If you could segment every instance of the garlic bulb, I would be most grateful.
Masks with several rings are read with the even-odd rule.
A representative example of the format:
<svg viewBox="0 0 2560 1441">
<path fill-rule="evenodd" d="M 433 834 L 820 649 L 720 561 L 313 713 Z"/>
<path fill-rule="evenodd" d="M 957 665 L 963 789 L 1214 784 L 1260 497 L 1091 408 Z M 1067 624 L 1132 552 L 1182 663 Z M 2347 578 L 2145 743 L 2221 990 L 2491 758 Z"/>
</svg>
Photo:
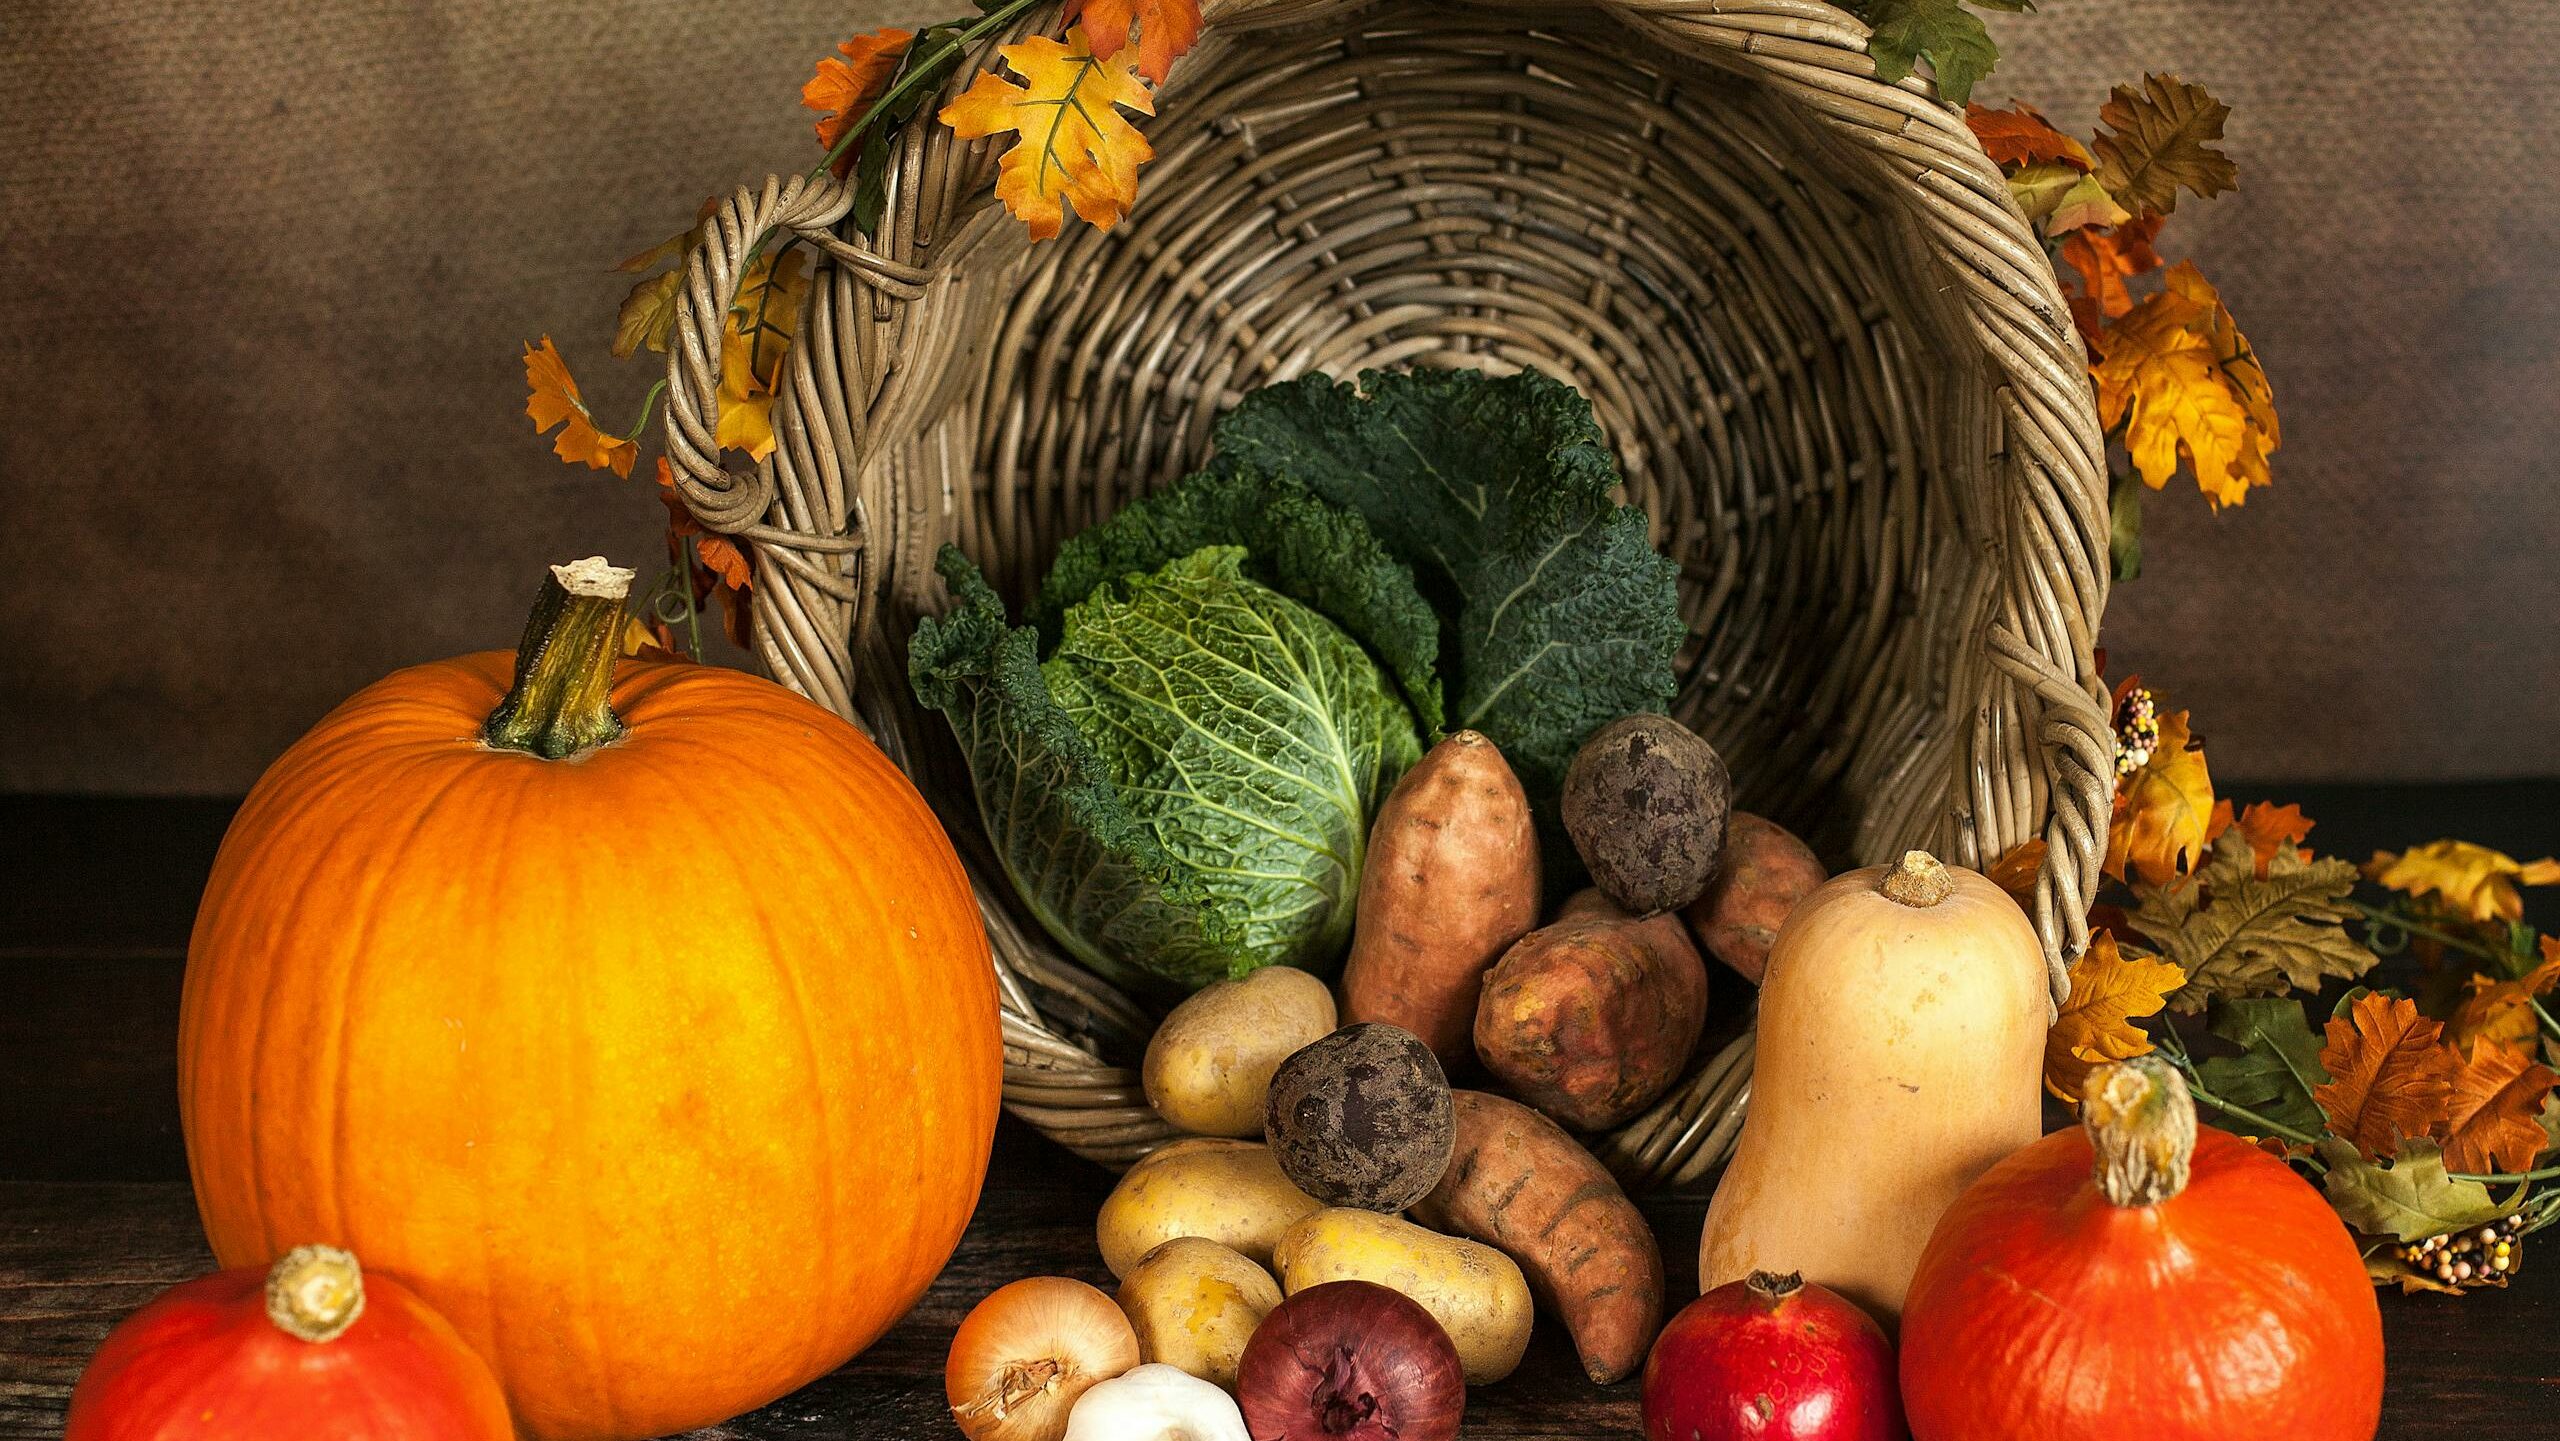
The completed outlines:
<svg viewBox="0 0 2560 1441">
<path fill-rule="evenodd" d="M 1076 1401 L 1062 1441 L 1251 1441 L 1237 1404 L 1224 1390 L 1168 1364 L 1154 1363 L 1135 1367 L 1120 1376 L 1093 1386 Z"/>
</svg>

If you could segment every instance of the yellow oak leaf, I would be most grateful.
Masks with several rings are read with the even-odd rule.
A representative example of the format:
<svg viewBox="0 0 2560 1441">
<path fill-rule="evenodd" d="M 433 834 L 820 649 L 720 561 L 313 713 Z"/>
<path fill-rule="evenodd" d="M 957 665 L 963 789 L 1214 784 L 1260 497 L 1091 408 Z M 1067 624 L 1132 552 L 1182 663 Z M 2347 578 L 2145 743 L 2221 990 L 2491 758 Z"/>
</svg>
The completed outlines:
<svg viewBox="0 0 2560 1441">
<path fill-rule="evenodd" d="M 2272 424 L 2271 397 L 2265 392 L 2263 373 L 2216 301 L 2198 298 L 2213 293 L 2187 261 L 2170 270 L 2167 288 L 2146 298 L 2099 334 L 2095 367 L 2102 421 L 2111 428 L 2124 423 L 2126 447 L 2146 485 L 2158 490 L 2177 473 L 2183 457 L 2201 489 L 2217 506 L 2241 504 L 2249 490 L 2270 483 L 2266 455 L 2277 439 L 2259 420 Z"/>
<path fill-rule="evenodd" d="M 2102 930 L 2093 934 L 2088 949 L 2069 967 L 2070 995 L 2045 1041 L 2044 1086 L 2060 1100 L 2077 1103 L 2089 1073 L 2096 1065 L 2150 1053 L 2154 1043 L 2132 1020 L 2160 1013 L 2170 995 L 2185 985 L 2185 972 L 2173 963 L 2152 956 L 2122 954 L 2112 933 Z"/>
<path fill-rule="evenodd" d="M 2461 1173 L 2522 1172 L 2531 1169 L 2538 1154 L 2551 1140 L 2537 1119 L 2559 1076 L 2521 1052 L 2502 1047 L 2482 1047 L 2454 1077 L 2442 1153 L 2448 1170 Z"/>
<path fill-rule="evenodd" d="M 939 119 L 963 138 L 975 139 L 1011 131 L 1020 137 L 1000 161 L 996 194 L 1037 240 L 1053 238 L 1062 230 L 1066 206 L 1097 228 L 1108 229 L 1124 217 L 1135 198 L 1137 169 L 1154 155 L 1146 140 L 1119 111 L 1153 115 L 1152 94 L 1126 58 L 1103 61 L 1092 54 L 1082 27 L 1071 31 L 1065 42 L 1038 36 L 1001 49 L 1003 60 L 1023 81 L 1018 84 L 992 71 L 980 73 L 970 88 L 939 112 Z"/>
<path fill-rule="evenodd" d="M 2472 975 L 2466 983 L 2468 992 L 2446 1025 L 2447 1039 L 2467 1057 L 2475 1057 L 2483 1046 L 2508 1048 L 2529 1056 L 2540 1032 L 2532 1001 L 2560 986 L 2560 937 L 2541 936 L 2542 962 L 2519 979 L 2498 980 L 2486 975 Z"/>
<path fill-rule="evenodd" d="M 821 147 L 831 152 L 890 84 L 914 36 L 907 30 L 889 27 L 841 42 L 836 49 L 843 58 L 827 57 L 819 60 L 814 75 L 801 89 L 801 105 L 822 114 L 814 128 Z M 833 172 L 842 177 L 858 157 L 854 147 L 850 147 L 834 161 Z"/>
<path fill-rule="evenodd" d="M 2399 854 L 2378 851 L 2363 869 L 2366 876 L 2386 887 L 2419 898 L 2434 895 L 2449 909 L 2473 922 L 2520 920 L 2523 901 L 2517 886 L 2560 884 L 2560 860 L 2548 857 L 2524 864 L 2501 852 L 2460 840 L 2442 839 Z"/>
<path fill-rule="evenodd" d="M 617 358 L 627 358 L 643 347 L 660 354 L 666 350 L 683 278 L 681 270 L 671 269 L 636 284 L 620 306 L 611 353 Z"/>
<path fill-rule="evenodd" d="M 2395 1156 L 2402 1140 L 2433 1136 L 2445 1125 L 2452 1101 L 2453 1081 L 2462 1064 L 2454 1050 L 2441 1043 L 2442 1027 L 2420 1014 L 2412 1001 L 2369 992 L 2355 999 L 2347 1014 L 2331 1017 L 2319 1059 L 2332 1080 L 2313 1089 L 2313 1098 L 2328 1119 L 2330 1130 L 2369 1158 Z"/>
<path fill-rule="evenodd" d="M 638 456 L 636 441 L 606 433 L 595 424 L 575 382 L 550 337 L 544 336 L 539 345 L 525 345 L 523 358 L 529 394 L 526 410 L 540 434 L 560 426 L 554 441 L 554 453 L 564 461 L 627 476 Z"/>
<path fill-rule="evenodd" d="M 2130 209 L 2172 213 L 2181 187 L 2205 199 L 2236 186 L 2236 166 L 2212 143 L 2221 140 L 2229 108 L 2204 90 L 2173 75 L 2147 74 L 2140 88 L 2116 85 L 2098 117 L 2108 131 L 2095 139 L 2096 174 L 2102 184 Z"/>
<path fill-rule="evenodd" d="M 2304 816 L 2299 805 L 2278 806 L 2270 802 L 2255 802 L 2235 815 L 2229 799 L 2218 800 L 2208 821 L 2208 840 L 2217 838 L 2225 831 L 2236 827 L 2250 846 L 2255 858 L 2255 874 L 2263 880 L 2274 857 L 2283 851 L 2296 849 L 2316 823 Z"/>
<path fill-rule="evenodd" d="M 1101 60 L 1115 57 L 1127 43 L 1134 23 L 1141 35 L 1137 72 L 1159 86 L 1168 78 L 1172 62 L 1195 46 L 1203 26 L 1199 0 L 1068 0 L 1061 18 L 1070 25 L 1080 22 L 1091 38 L 1093 55 Z"/>
<path fill-rule="evenodd" d="M 2209 822 L 2215 805 L 2212 784 L 2203 748 L 2190 737 L 2188 711 L 2161 714 L 2158 739 L 2147 761 L 2119 781 L 2110 823 L 2105 873 L 2125 881 L 2131 871 L 2153 887 L 2166 886 L 2186 875 L 2202 858 L 2209 840 Z"/>
<path fill-rule="evenodd" d="M 1968 102 L 1964 118 L 1989 157 L 2003 166 L 2055 163 L 2084 174 L 2095 167 L 2091 153 L 2078 141 L 2058 131 L 2037 109 L 2022 102 L 2013 101 L 2013 109 L 2002 110 Z"/>
</svg>

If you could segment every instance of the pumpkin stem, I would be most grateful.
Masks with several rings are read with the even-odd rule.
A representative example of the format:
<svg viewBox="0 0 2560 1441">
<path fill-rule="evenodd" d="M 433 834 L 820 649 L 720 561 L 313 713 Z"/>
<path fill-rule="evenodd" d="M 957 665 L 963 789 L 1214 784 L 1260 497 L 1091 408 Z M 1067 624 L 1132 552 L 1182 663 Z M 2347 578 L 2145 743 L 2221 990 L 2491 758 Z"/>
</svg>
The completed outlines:
<svg viewBox="0 0 2560 1441">
<path fill-rule="evenodd" d="M 290 1251 L 270 1269 L 265 1288 L 266 1313 L 277 1327 L 305 1342 L 324 1343 L 338 1338 L 362 1315 L 366 1299 L 358 1258 L 348 1251 L 322 1245 L 304 1245 Z"/>
<path fill-rule="evenodd" d="M 486 721 L 482 737 L 491 747 L 521 750 L 551 760 L 567 759 L 618 738 L 625 728 L 610 706 L 611 673 L 620 654 L 624 603 L 635 572 L 612 566 L 599 556 L 553 567 L 533 607 L 518 651 L 512 689 Z"/>
<path fill-rule="evenodd" d="M 1914 908 L 1928 908 L 1943 902 L 1953 893 L 1953 882 L 1943 864 L 1926 851 L 1914 849 L 1905 852 L 1898 865 L 1886 874 L 1880 886 L 1884 895 L 1897 903 Z"/>
<path fill-rule="evenodd" d="M 2081 1117 L 2096 1156 L 2094 1180 L 2109 1202 L 2121 1207 L 2148 1207 L 2177 1196 L 2186 1186 L 2197 1133 L 2195 1110 L 2186 1084 L 2176 1070 L 2155 1055 L 2099 1066 L 2090 1075 Z"/>
</svg>

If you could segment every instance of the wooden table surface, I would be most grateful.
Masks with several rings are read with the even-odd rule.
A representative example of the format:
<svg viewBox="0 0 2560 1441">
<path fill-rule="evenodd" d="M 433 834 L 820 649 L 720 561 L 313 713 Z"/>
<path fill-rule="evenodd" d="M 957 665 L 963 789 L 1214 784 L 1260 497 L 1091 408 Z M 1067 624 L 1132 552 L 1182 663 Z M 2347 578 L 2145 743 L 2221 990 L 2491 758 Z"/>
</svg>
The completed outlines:
<svg viewBox="0 0 2560 1441">
<path fill-rule="evenodd" d="M 0 1010 L 0 1441 L 58 1437 L 69 1387 L 108 1328 L 159 1290 L 209 1267 L 188 1192 L 175 1116 L 173 1034 L 187 917 L 230 806 L 212 801 L 72 801 L 0 798 Z M 961 1315 L 983 1293 L 1022 1275 L 1061 1272 L 1106 1284 L 1091 1225 L 1109 1178 L 1008 1119 L 1000 1132 L 988 1187 L 959 1253 L 919 1307 L 862 1358 L 801 1392 L 696 1438 L 955 1437 L 940 1395 L 942 1354 Z M 2382 1435 L 2395 1441 L 2508 1441 L 2560 1437 L 2560 1249 L 2506 1291 L 2457 1298 L 2384 1296 L 2390 1376 Z M 2560 783 L 2395 790 L 2284 787 L 2323 825 L 2322 847 L 2348 856 L 2452 833 L 2532 856 L 2554 849 Z M 1581 1376 L 1558 1329 L 1542 1319 L 1527 1362 L 1511 1380 L 1470 1396 L 1469 1438 L 1637 1436 L 1635 1387 L 1594 1388 Z M 1688 1298 L 1703 1198 L 1648 1200 L 1678 1302 Z M 2526 1248 L 2560 1247 L 2560 1232 Z"/>
</svg>

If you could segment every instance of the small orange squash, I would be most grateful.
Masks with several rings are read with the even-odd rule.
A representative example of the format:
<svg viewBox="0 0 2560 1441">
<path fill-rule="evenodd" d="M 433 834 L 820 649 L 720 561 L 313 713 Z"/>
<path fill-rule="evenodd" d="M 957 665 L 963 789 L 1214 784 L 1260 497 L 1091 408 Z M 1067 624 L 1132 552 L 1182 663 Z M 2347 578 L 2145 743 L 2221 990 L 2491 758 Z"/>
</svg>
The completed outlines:
<svg viewBox="0 0 2560 1441">
<path fill-rule="evenodd" d="M 908 1310 L 947 1260 L 976 1204 L 999 1104 L 1002 1047 L 988 946 L 963 868 L 924 801 L 879 750 L 844 721 L 772 683 L 705 665 L 616 662 L 627 573 L 595 560 L 554 568 L 516 659 L 477 654 L 398 672 L 349 699 L 270 767 L 226 835 L 195 923 L 181 1008 L 180 1088 L 190 1164 L 206 1233 L 224 1266 L 265 1265 L 292 1243 L 321 1239 L 411 1283 L 492 1365 L 522 1428 L 536 1438 L 638 1438 L 703 1426 L 772 1400 L 842 1364 Z"/>
<path fill-rule="evenodd" d="M 270 1270 L 228 1270 L 173 1286 L 115 1327 L 83 1374 L 71 1397 L 63 1441 L 272 1441 L 279 1437 L 326 1437 L 338 1441 L 510 1441 L 514 1434 L 499 1388 L 484 1363 L 437 1313 L 389 1276 L 366 1277 L 354 1256 L 326 1246 L 296 1247 Z"/>
</svg>

